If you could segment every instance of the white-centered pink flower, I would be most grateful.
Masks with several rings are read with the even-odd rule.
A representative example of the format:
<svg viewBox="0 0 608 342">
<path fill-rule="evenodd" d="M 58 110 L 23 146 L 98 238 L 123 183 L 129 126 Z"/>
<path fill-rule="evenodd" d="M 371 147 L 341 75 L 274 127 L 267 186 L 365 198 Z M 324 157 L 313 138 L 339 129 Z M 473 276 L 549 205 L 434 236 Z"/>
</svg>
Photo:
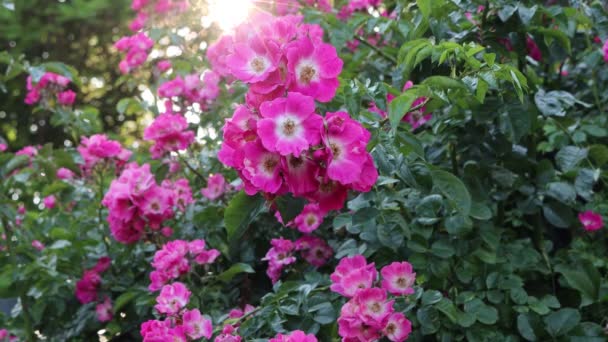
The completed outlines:
<svg viewBox="0 0 608 342">
<path fill-rule="evenodd" d="M 281 175 L 281 162 L 280 155 L 269 151 L 264 148 L 260 142 L 252 142 L 245 145 L 243 149 L 243 157 L 242 166 L 243 164 L 242 176 L 255 187 L 269 193 L 276 193 L 280 190 L 283 183 Z M 245 184 L 246 188 L 247 191 L 247 184 Z"/>
<path fill-rule="evenodd" d="M 390 315 L 383 330 L 383 332 L 387 338 L 391 341 L 396 342 L 402 342 L 408 339 L 409 335 L 412 330 L 411 322 L 407 319 L 403 313 L 399 312 L 395 312 Z"/>
<path fill-rule="evenodd" d="M 354 255 L 356 256 L 342 258 L 336 267 L 334 272 L 329 276 L 332 281 L 330 288 L 333 292 L 338 293 L 346 297 L 353 297 L 359 291 L 367 288 L 371 288 L 377 277 L 377 272 L 374 263 L 367 264 L 366 258 L 361 255 Z"/>
<path fill-rule="evenodd" d="M 312 97 L 321 102 L 328 102 L 334 97 L 339 84 L 338 76 L 342 70 L 343 62 L 338 56 L 336 50 L 332 45 L 313 40 L 308 37 L 302 37 L 293 42 L 288 45 L 286 54 L 288 62 L 288 69 L 291 74 L 292 83 L 290 89 Z"/>
<path fill-rule="evenodd" d="M 579 220 L 583 226 L 586 231 L 595 231 L 601 229 L 604 225 L 602 216 L 599 214 L 589 210 L 578 214 Z"/>
<path fill-rule="evenodd" d="M 308 234 L 315 230 L 320 226 L 323 221 L 325 214 L 319 207 L 318 203 L 310 203 L 305 205 L 302 211 L 294 220 L 295 225 L 300 232 Z"/>
<path fill-rule="evenodd" d="M 112 303 L 110 299 L 111 298 L 106 297 L 104 301 L 98 304 L 97 304 L 95 309 L 97 318 L 100 322 L 106 322 L 111 321 L 113 316 Z"/>
<path fill-rule="evenodd" d="M 175 315 L 183 308 L 188 304 L 191 293 L 184 284 L 179 282 L 176 282 L 170 285 L 165 285 L 161 290 L 160 295 L 156 299 L 157 303 L 154 308 L 160 313 L 170 315 Z"/>
<path fill-rule="evenodd" d="M 203 317 L 198 309 L 184 311 L 182 318 L 182 326 L 185 334 L 191 339 L 196 340 L 205 337 L 206 339 L 210 339 L 213 333 L 212 321 Z"/>
<path fill-rule="evenodd" d="M 413 285 L 415 284 L 416 275 L 411 264 L 407 262 L 394 262 L 382 268 L 381 273 L 383 279 L 382 284 L 383 288 L 392 294 L 397 295 L 410 295 L 414 293 Z"/>
<path fill-rule="evenodd" d="M 279 98 L 273 101 L 263 103 L 260 107 L 262 119 L 258 121 L 257 126 L 261 141 L 265 148 L 272 152 L 277 152 L 282 155 L 287 155 L 292 154 L 297 157 L 305 150 L 319 142 L 321 137 L 320 133 L 323 126 L 323 121 L 322 117 L 314 113 L 315 107 L 313 98 L 297 93 L 288 93 L 287 98 Z"/>
<path fill-rule="evenodd" d="M 226 182 L 224 176 L 221 174 L 216 174 L 208 177 L 207 182 L 207 187 L 202 189 L 201 190 L 202 195 L 206 197 L 206 198 L 210 200 L 214 200 L 218 198 L 223 195 L 226 190 Z"/>
<path fill-rule="evenodd" d="M 252 83 L 264 81 L 277 67 L 278 50 L 271 44 L 265 44 L 265 42 L 257 37 L 251 37 L 248 41 L 240 43 L 235 43 L 233 53 L 226 58 L 226 62 L 232 73 L 236 78 L 244 82 Z"/>
<path fill-rule="evenodd" d="M 364 165 L 368 160 L 368 155 L 366 147 L 371 135 L 360 123 L 354 120 L 345 112 L 336 112 L 334 113 L 327 113 L 326 117 L 327 127 L 327 134 L 324 138 L 324 143 L 328 150 L 330 156 L 330 160 L 327 169 L 327 174 L 329 178 L 337 181 L 345 185 L 360 181 Z"/>
</svg>

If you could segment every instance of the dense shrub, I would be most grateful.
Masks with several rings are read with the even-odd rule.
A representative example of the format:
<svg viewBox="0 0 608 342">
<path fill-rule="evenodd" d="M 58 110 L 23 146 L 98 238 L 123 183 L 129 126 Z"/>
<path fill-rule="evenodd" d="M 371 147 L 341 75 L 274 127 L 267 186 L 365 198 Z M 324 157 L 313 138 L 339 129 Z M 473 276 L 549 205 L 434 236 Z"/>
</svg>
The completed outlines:
<svg viewBox="0 0 608 342">
<path fill-rule="evenodd" d="M 118 100 L 115 114 L 137 118 L 146 128 L 133 135 L 104 134 L 99 111 L 81 96 L 82 81 L 76 69 L 59 61 L 33 65 L 9 50 L 0 54 L 0 88 L 9 99 L 17 93 L 33 112 L 70 137 L 63 145 L 27 146 L 13 152 L 17 137 L 0 137 L 0 220 L 3 231 L 0 258 L 0 297 L 17 300 L 13 310 L 0 318 L 0 339 L 46 340 L 242 341 L 405 341 L 605 341 L 608 312 L 608 250 L 603 218 L 608 212 L 606 196 L 608 72 L 608 11 L 602 1 L 350 0 L 252 1 L 248 19 L 231 28 L 210 23 L 222 1 L 133 0 L 132 33 L 116 40 L 111 50 L 122 59 L 115 67 L 123 76 L 113 82 L 141 95 Z M 11 92 L 6 86 L 21 78 L 25 92 Z"/>
</svg>

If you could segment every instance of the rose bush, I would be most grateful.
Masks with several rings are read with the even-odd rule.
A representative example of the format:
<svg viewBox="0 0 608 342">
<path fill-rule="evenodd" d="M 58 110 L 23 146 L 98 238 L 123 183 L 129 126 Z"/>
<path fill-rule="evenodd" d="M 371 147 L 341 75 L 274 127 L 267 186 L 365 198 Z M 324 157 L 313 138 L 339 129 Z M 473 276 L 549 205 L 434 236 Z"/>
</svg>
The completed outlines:
<svg viewBox="0 0 608 342">
<path fill-rule="evenodd" d="M 249 17 L 231 29 L 219 30 L 205 1 L 133 0 L 131 32 L 116 38 L 113 52 L 123 58 L 116 67 L 124 76 L 112 81 L 141 93 L 116 102 L 116 111 L 144 124 L 131 135 L 103 131 L 103 115 L 78 94 L 83 82 L 76 69 L 57 61 L 34 65 L 8 51 L 1 54 L 0 90 L 22 100 L 70 137 L 63 146 L 14 146 L 15 137 L 0 137 L 0 250 L 0 297 L 17 300 L 9 315 L 0 316 L 0 340 L 63 340 L 226 341 L 427 341 L 605 341 L 608 321 L 608 249 L 603 217 L 607 215 L 608 108 L 608 9 L 601 1 L 305 0 L 250 1 Z M 7 92 L 3 85 L 16 78 L 23 78 L 23 91 Z"/>
</svg>

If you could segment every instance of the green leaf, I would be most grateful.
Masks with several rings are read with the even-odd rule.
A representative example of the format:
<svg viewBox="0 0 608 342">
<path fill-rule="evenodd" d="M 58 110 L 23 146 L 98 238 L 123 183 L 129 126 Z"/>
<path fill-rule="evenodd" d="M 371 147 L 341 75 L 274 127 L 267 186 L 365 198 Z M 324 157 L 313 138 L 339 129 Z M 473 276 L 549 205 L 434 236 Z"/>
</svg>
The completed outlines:
<svg viewBox="0 0 608 342">
<path fill-rule="evenodd" d="M 440 301 L 443 297 L 442 293 L 440 291 L 434 290 L 428 290 L 423 293 L 422 298 L 422 305 L 425 306 L 434 304 Z"/>
<path fill-rule="evenodd" d="M 217 276 L 217 280 L 218 279 L 223 282 L 228 282 L 234 278 L 237 274 L 242 273 L 255 273 L 254 269 L 249 265 L 244 263 L 238 263 L 233 265 L 227 270 L 226 270 Z"/>
<path fill-rule="evenodd" d="M 431 15 L 432 11 L 432 0 L 416 0 L 416 5 L 417 3 L 418 7 L 422 13 L 424 17 L 428 18 Z"/>
<path fill-rule="evenodd" d="M 142 110 L 141 104 L 136 100 L 132 98 L 123 98 L 117 103 L 116 108 L 118 112 L 117 113 L 130 115 Z"/>
<path fill-rule="evenodd" d="M 567 172 L 574 169 L 577 165 L 587 157 L 588 150 L 574 146 L 565 146 L 557 153 L 556 158 L 556 164 L 562 171 Z"/>
<path fill-rule="evenodd" d="M 570 267 L 563 265 L 556 266 L 556 272 L 561 273 L 564 277 L 569 286 L 580 292 L 582 298 L 581 307 L 589 305 L 599 300 L 600 296 L 601 276 L 595 267 L 589 262 L 582 262 L 574 267 Z"/>
<path fill-rule="evenodd" d="M 446 218 L 444 222 L 445 227 L 447 232 L 452 235 L 464 235 L 468 233 L 472 230 L 473 226 L 473 221 L 467 216 L 461 214 L 457 214 Z"/>
<path fill-rule="evenodd" d="M 224 219 L 227 235 L 228 242 L 233 242 L 241 237 L 249 224 L 264 208 L 264 199 L 258 194 L 254 196 L 249 196 L 242 191 L 241 190 L 230 202 L 226 208 L 224 215 Z"/>
<path fill-rule="evenodd" d="M 566 308 L 550 314 L 543 319 L 545 323 L 545 328 L 551 336 L 556 337 L 562 336 L 566 334 L 579 324 L 581 316 L 578 310 L 570 308 Z"/>
<path fill-rule="evenodd" d="M 336 321 L 336 313 L 334 307 L 328 302 L 324 302 L 310 308 L 309 311 L 310 313 L 314 313 L 313 318 L 314 321 L 320 324 L 328 324 L 332 323 Z"/>
<path fill-rule="evenodd" d="M 389 120 L 392 128 L 396 128 L 404 117 L 411 107 L 413 103 L 418 97 L 416 92 L 408 90 L 403 93 L 395 98 L 390 102 L 388 106 L 389 112 Z"/>
<path fill-rule="evenodd" d="M 501 21 L 505 22 L 516 12 L 518 7 L 516 6 L 510 5 L 501 6 L 503 7 L 498 10 L 498 15 Z"/>
<path fill-rule="evenodd" d="M 134 291 L 130 291 L 122 293 L 115 301 L 114 300 L 113 307 L 114 313 L 119 313 L 122 308 L 131 301 L 137 296 L 138 292 Z"/>
<path fill-rule="evenodd" d="M 279 197 L 274 202 L 279 212 L 284 223 L 286 224 L 294 219 L 298 215 L 301 213 L 306 203 L 305 199 L 299 198 L 294 198 L 291 194 L 287 194 Z"/>
<path fill-rule="evenodd" d="M 14 284 L 14 276 L 15 270 L 12 265 L 4 265 L 0 272 L 0 298 L 10 298 L 15 296 L 14 289 L 15 289 Z"/>
<path fill-rule="evenodd" d="M 530 22 L 537 10 L 538 6 L 535 5 L 529 8 L 524 6 L 523 4 L 519 4 L 518 7 L 518 14 L 520 19 L 525 26 L 528 26 Z"/>
<path fill-rule="evenodd" d="M 471 208 L 471 196 L 468 190 L 462 181 L 457 177 L 447 171 L 439 170 L 431 170 L 431 176 L 433 180 L 433 184 L 447 197 L 454 207 L 455 207 L 464 215 L 469 215 Z"/>
<path fill-rule="evenodd" d="M 565 204 L 574 204 L 576 197 L 576 193 L 575 189 L 571 184 L 564 182 L 553 182 L 548 184 L 547 195 Z"/>
<path fill-rule="evenodd" d="M 532 120 L 528 111 L 520 107 L 509 107 L 499 115 L 499 127 L 502 132 L 510 137 L 512 141 L 516 143 L 529 133 L 532 127 Z"/>
<path fill-rule="evenodd" d="M 442 298 L 436 305 L 435 303 L 435 308 L 441 312 L 449 318 L 453 323 L 457 323 L 459 314 L 461 313 L 459 311 L 453 303 L 452 301 L 446 298 Z"/>
<path fill-rule="evenodd" d="M 576 99 L 571 93 L 564 91 L 552 91 L 546 92 L 542 89 L 539 89 L 534 98 L 535 103 L 542 114 L 546 116 L 557 116 L 561 117 L 566 115 L 566 110 L 573 106 L 577 103 L 587 107 L 587 104 Z"/>
<path fill-rule="evenodd" d="M 523 313 L 518 316 L 517 321 L 517 328 L 521 336 L 525 338 L 528 341 L 537 341 L 537 335 L 534 328 L 540 326 L 540 321 L 536 315 L 525 313 Z"/>
<path fill-rule="evenodd" d="M 570 207 L 561 203 L 555 202 L 551 202 L 543 205 L 543 214 L 546 219 L 553 225 L 559 228 L 567 228 L 571 225 L 574 220 L 574 216 Z"/>
<path fill-rule="evenodd" d="M 72 245 L 70 241 L 64 240 L 56 240 L 52 245 L 47 248 L 52 249 L 61 249 Z"/>
<path fill-rule="evenodd" d="M 606 145 L 596 144 L 595 145 L 591 145 L 589 148 L 588 154 L 591 159 L 595 162 L 598 167 L 600 167 L 608 163 L 608 148 Z"/>
<path fill-rule="evenodd" d="M 576 178 L 575 183 L 575 188 L 578 195 L 582 197 L 588 201 L 591 201 L 593 193 L 594 193 L 593 188 L 600 176 L 600 170 L 593 170 L 585 168 L 580 170 Z"/>
<path fill-rule="evenodd" d="M 458 89 L 468 91 L 467 87 L 462 81 L 450 77 L 442 76 L 430 76 L 424 80 L 421 84 L 426 85 L 430 87 L 435 89 L 446 90 L 453 90 Z"/>
<path fill-rule="evenodd" d="M 493 215 L 491 210 L 488 206 L 483 203 L 476 202 L 472 202 L 471 207 L 470 216 L 476 219 L 481 220 L 487 220 L 491 219 Z"/>
<path fill-rule="evenodd" d="M 19 156 L 14 156 L 10 161 L 5 164 L 3 170 L 2 170 L 4 175 L 7 175 L 11 173 L 15 170 L 29 164 L 29 157 L 25 155 L 17 155 Z"/>
<path fill-rule="evenodd" d="M 439 316 L 437 310 L 433 307 L 426 306 L 428 307 L 424 307 L 417 311 L 416 316 L 421 326 L 421 330 L 423 334 L 431 334 L 436 332 L 439 328 L 441 324 Z"/>
<path fill-rule="evenodd" d="M 486 304 L 479 298 L 476 298 L 472 300 L 465 303 L 464 308 L 465 312 L 474 315 L 479 322 L 485 324 L 490 325 L 496 323 L 498 320 L 498 311 L 493 307 Z"/>
<path fill-rule="evenodd" d="M 435 255 L 441 258 L 448 258 L 452 257 L 455 253 L 455 249 L 454 248 L 450 243 L 449 241 L 445 240 L 441 240 L 434 242 L 431 247 L 431 252 Z"/>
<path fill-rule="evenodd" d="M 567 35 L 562 31 L 557 29 L 541 27 L 535 27 L 534 30 L 544 36 L 545 43 L 550 46 L 553 40 L 557 40 L 564 48 L 569 54 L 571 51 L 571 42 Z"/>
</svg>

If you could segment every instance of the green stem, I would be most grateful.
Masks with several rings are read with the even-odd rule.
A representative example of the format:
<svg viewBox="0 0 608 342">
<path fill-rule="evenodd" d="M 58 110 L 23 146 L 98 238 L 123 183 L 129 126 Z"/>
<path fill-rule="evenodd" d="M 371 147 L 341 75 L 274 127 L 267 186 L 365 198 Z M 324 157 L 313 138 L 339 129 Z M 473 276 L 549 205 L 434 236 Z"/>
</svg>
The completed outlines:
<svg viewBox="0 0 608 342">
<path fill-rule="evenodd" d="M 597 85 L 598 84 L 597 79 L 597 68 L 593 68 L 592 73 L 592 91 L 594 98 L 595 104 L 600 114 L 603 114 L 600 98 L 599 97 L 599 93 Z M 590 39 L 588 34 L 587 36 L 586 34 L 586 44 L 588 49 L 593 49 L 593 44 Z M 575 61 L 573 61 L 574 65 Z"/>
<path fill-rule="evenodd" d="M 358 41 L 369 47 L 381 56 L 391 62 L 395 65 L 399 64 L 398 63 L 396 59 L 394 57 L 387 54 L 376 46 L 368 42 L 362 37 L 358 35 L 355 35 L 354 38 Z"/>
<path fill-rule="evenodd" d="M 183 156 L 179 155 L 178 158 L 185 164 L 187 168 L 204 181 L 206 181 L 206 178 L 198 171 L 192 166 L 190 164 Z"/>
<path fill-rule="evenodd" d="M 430 101 L 430 98 L 426 98 L 423 102 L 407 110 L 406 114 L 412 112 L 413 112 L 422 108 Z M 390 120 L 388 116 L 379 121 L 380 125 L 382 126 L 388 122 Z"/>
<path fill-rule="evenodd" d="M 555 273 L 553 267 L 548 254 L 543 243 L 543 236 L 544 226 L 542 220 L 540 210 L 535 217 L 534 232 L 534 236 L 533 240 L 534 240 L 537 248 L 541 254 L 545 263 L 550 271 L 552 289 L 555 296 L 556 292 Z"/>
<path fill-rule="evenodd" d="M 31 316 L 29 312 L 28 304 L 26 302 L 26 294 L 22 292 L 19 296 L 21 304 L 22 310 L 22 314 L 24 322 L 24 327 L 26 335 L 26 341 L 31 342 L 35 341 L 35 335 L 32 323 Z"/>
<path fill-rule="evenodd" d="M 454 143 L 450 141 L 449 146 L 449 152 L 451 161 L 452 171 L 454 175 L 458 176 L 459 174 L 458 169 L 458 165 L 456 153 L 456 147 Z"/>
<path fill-rule="evenodd" d="M 27 303 L 27 299 L 26 295 L 27 287 L 21 286 L 16 286 L 20 290 L 19 297 L 21 303 L 22 311 L 22 316 L 24 323 L 24 328 L 26 339 L 26 341 L 31 342 L 35 341 L 35 335 L 32 322 L 31 316 L 29 312 L 29 308 Z M 2 225 L 4 229 L 6 236 L 6 246 L 12 265 L 17 265 L 17 261 L 15 256 L 12 252 L 11 244 L 12 242 L 12 231 L 9 227 L 8 221 L 3 215 L 2 220 Z"/>
</svg>

